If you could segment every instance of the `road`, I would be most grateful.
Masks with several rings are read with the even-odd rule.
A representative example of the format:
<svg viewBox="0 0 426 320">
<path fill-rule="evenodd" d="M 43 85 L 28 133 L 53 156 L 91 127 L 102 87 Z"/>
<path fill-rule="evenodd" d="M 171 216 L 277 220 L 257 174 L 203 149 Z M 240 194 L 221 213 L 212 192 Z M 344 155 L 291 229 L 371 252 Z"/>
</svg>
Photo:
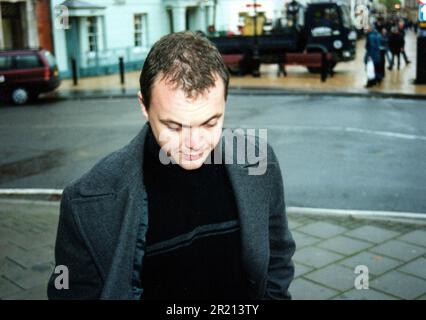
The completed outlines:
<svg viewBox="0 0 426 320">
<path fill-rule="evenodd" d="M 283 173 L 287 206 L 343 209 L 374 210 L 426 213 L 426 106 L 423 101 L 415 100 L 376 99 L 359 97 L 260 95 L 235 95 L 229 97 L 227 104 L 225 126 L 237 128 L 268 128 L 268 142 L 275 148 Z M 124 99 L 44 101 L 25 106 L 0 106 L 0 188 L 61 188 L 88 170 L 102 157 L 127 143 L 142 127 L 144 120 L 136 99 Z"/>
</svg>

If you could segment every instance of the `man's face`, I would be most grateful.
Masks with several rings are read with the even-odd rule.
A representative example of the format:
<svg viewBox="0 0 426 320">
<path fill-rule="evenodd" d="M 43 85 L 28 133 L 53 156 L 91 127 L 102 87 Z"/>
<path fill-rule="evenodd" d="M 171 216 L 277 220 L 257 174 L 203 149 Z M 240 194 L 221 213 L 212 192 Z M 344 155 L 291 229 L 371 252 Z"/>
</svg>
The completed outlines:
<svg viewBox="0 0 426 320">
<path fill-rule="evenodd" d="M 171 85 L 167 83 L 166 79 L 156 80 L 151 90 L 151 101 L 148 110 L 143 105 L 140 92 L 139 93 L 139 100 L 144 114 L 151 126 L 154 135 L 159 145 L 167 154 L 171 158 L 179 165 L 186 170 L 193 170 L 199 168 L 219 142 L 221 137 L 223 124 L 225 107 L 224 90 L 224 84 L 222 79 L 216 76 L 215 86 L 207 90 L 195 99 L 188 99 L 185 94 L 181 89 L 176 89 Z"/>
</svg>

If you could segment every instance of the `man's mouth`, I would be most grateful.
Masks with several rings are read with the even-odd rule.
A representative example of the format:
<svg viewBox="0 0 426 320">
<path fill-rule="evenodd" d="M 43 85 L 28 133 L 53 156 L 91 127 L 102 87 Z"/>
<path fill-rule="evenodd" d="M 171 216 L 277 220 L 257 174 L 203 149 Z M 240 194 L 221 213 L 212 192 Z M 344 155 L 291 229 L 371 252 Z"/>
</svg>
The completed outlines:
<svg viewBox="0 0 426 320">
<path fill-rule="evenodd" d="M 200 152 L 202 153 L 192 154 L 187 154 L 183 153 L 182 156 L 183 154 L 183 159 L 187 161 L 195 161 L 201 158 L 204 152 Z"/>
</svg>

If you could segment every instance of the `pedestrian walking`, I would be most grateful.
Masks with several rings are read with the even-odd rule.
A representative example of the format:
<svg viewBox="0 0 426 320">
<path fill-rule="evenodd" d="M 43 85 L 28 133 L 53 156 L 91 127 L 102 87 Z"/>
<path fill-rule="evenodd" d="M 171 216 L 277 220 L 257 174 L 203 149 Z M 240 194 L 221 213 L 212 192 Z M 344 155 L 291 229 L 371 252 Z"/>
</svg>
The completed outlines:
<svg viewBox="0 0 426 320">
<path fill-rule="evenodd" d="M 395 62 L 395 56 L 397 59 L 397 68 L 399 71 L 400 67 L 400 59 L 401 49 L 403 45 L 403 39 L 399 31 L 398 27 L 395 26 L 391 28 L 391 33 L 389 37 L 388 43 L 390 52 L 391 52 L 391 59 L 390 64 L 388 68 L 388 70 L 392 70 Z"/>
<path fill-rule="evenodd" d="M 373 79 L 369 78 L 365 87 L 368 88 L 381 83 L 383 76 L 382 63 L 382 59 L 380 51 L 381 43 L 381 37 L 375 28 L 369 27 L 367 31 L 366 47 L 366 51 L 364 59 L 364 64 L 365 62 L 366 66 L 370 58 L 374 65 L 375 75 Z"/>
<path fill-rule="evenodd" d="M 405 49 L 405 41 L 406 29 L 405 25 L 403 21 L 400 21 L 398 25 L 400 33 L 402 38 L 401 51 L 402 56 L 406 64 L 407 65 L 412 62 L 408 59 Z"/>
<path fill-rule="evenodd" d="M 382 37 L 381 42 L 381 50 L 384 50 L 384 54 L 385 58 L 383 58 L 384 61 L 382 62 L 385 62 L 385 60 L 390 64 L 391 59 L 389 47 L 389 34 L 387 29 L 386 28 L 382 28 L 381 37 Z"/>
<path fill-rule="evenodd" d="M 378 81 L 379 85 L 385 76 L 385 69 L 386 60 L 387 60 L 389 64 L 390 62 L 388 43 L 387 30 L 383 27 L 381 31 L 380 46 L 379 45 L 380 53 L 380 62 L 378 66 L 379 67 L 378 72 L 381 76 L 381 77 Z"/>
</svg>

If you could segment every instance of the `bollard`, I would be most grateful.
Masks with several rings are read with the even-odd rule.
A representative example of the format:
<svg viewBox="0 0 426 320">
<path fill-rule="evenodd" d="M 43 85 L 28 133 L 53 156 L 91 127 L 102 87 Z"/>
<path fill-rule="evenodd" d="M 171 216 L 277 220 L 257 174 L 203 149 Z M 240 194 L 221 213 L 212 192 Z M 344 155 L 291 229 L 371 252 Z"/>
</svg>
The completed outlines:
<svg viewBox="0 0 426 320">
<path fill-rule="evenodd" d="M 123 57 L 119 57 L 119 63 L 120 79 L 120 83 L 123 84 L 124 84 L 125 80 L 124 75 L 124 62 Z"/>
<path fill-rule="evenodd" d="M 417 55 L 416 74 L 416 78 L 414 82 L 416 84 L 425 84 L 426 82 L 426 62 L 424 58 L 426 54 L 426 33 L 425 36 L 418 35 L 417 40 Z"/>
<path fill-rule="evenodd" d="M 328 62 L 326 57 L 327 53 L 323 52 L 322 51 L 321 58 L 321 82 L 325 82 L 327 77 L 328 69 L 329 69 Z"/>
<path fill-rule="evenodd" d="M 257 47 L 257 45 L 255 45 L 252 58 L 252 76 L 257 78 L 261 76 L 260 71 L 260 60 L 259 51 Z"/>
<path fill-rule="evenodd" d="M 71 58 L 71 68 L 73 81 L 73 85 L 76 86 L 78 84 L 77 69 L 77 65 L 76 60 L 75 58 Z"/>
</svg>

